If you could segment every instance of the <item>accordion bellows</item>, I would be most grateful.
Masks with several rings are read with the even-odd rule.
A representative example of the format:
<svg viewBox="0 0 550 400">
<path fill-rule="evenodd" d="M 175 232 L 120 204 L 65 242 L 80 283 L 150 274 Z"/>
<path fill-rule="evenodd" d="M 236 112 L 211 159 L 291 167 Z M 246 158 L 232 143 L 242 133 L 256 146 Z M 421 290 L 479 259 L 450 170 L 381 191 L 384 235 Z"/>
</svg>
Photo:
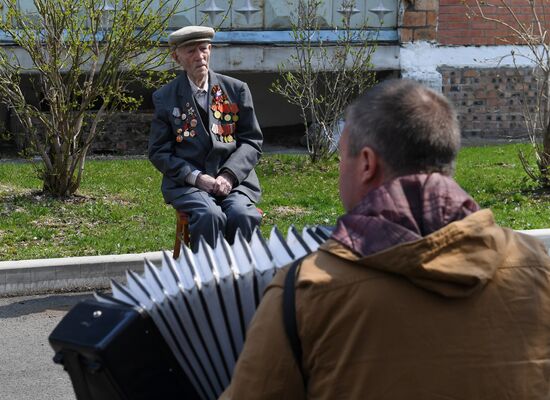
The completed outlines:
<svg viewBox="0 0 550 400">
<path fill-rule="evenodd" d="M 179 260 L 174 260 L 165 252 L 160 268 L 146 260 L 143 276 L 128 270 L 126 285 L 112 281 L 112 296 L 96 294 L 97 301 L 112 303 L 123 303 L 146 312 L 151 317 L 188 379 L 202 399 L 213 399 L 218 397 L 228 385 L 237 359 L 242 349 L 247 328 L 266 288 L 279 268 L 317 249 L 330 234 L 330 230 L 322 227 L 304 228 L 301 235 L 291 226 L 285 239 L 275 227 L 267 243 L 257 229 L 248 243 L 238 231 L 234 244 L 230 246 L 221 236 L 215 248 L 211 248 L 203 239 L 196 254 L 184 246 Z"/>
</svg>

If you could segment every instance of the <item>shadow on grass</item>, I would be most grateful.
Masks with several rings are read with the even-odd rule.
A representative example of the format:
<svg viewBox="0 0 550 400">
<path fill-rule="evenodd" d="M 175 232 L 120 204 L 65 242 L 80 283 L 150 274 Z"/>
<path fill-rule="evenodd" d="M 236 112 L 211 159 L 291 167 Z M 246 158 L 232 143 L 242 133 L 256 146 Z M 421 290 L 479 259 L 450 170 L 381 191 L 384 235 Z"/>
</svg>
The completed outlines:
<svg viewBox="0 0 550 400">
<path fill-rule="evenodd" d="M 60 202 L 68 204 L 81 204 L 90 201 L 96 201 L 95 197 L 78 194 L 68 197 L 56 197 L 46 193 L 41 190 L 21 190 L 15 193 L 9 187 L 7 188 L 0 185 L 0 199 L 4 202 L 8 201 L 13 203 L 17 203 L 21 202 L 37 204 Z"/>
<path fill-rule="evenodd" d="M 529 188 L 523 189 L 522 188 L 521 193 L 534 199 L 546 200 L 550 201 L 550 187 L 546 187 L 544 188 Z"/>
</svg>

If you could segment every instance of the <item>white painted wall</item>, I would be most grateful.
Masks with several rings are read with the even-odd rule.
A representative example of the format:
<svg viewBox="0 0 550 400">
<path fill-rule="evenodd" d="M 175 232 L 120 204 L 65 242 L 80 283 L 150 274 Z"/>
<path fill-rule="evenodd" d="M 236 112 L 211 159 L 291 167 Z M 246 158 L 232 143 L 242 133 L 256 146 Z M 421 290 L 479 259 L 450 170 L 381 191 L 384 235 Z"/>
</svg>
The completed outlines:
<svg viewBox="0 0 550 400">
<path fill-rule="evenodd" d="M 400 69 L 404 78 L 417 80 L 441 92 L 442 80 L 441 74 L 436 69 L 441 66 L 449 66 L 457 68 L 464 68 L 468 67 L 481 68 L 510 67 L 528 67 L 533 65 L 529 48 L 525 46 L 443 46 L 425 42 L 403 44 L 400 50 Z"/>
</svg>

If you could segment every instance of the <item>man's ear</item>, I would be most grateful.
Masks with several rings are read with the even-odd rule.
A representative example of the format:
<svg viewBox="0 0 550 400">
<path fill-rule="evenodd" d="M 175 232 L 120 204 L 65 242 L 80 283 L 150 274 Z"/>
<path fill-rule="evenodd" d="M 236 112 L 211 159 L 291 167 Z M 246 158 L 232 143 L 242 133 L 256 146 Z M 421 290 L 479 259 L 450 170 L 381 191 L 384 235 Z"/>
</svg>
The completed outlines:
<svg viewBox="0 0 550 400">
<path fill-rule="evenodd" d="M 361 151 L 358 158 L 358 162 L 360 163 L 360 169 L 361 173 L 360 178 L 362 184 L 371 184 L 378 181 L 381 177 L 381 169 L 380 160 L 377 153 L 370 147 L 366 145 Z"/>
<path fill-rule="evenodd" d="M 177 63 L 178 63 L 178 58 L 176 50 L 174 50 L 171 52 L 171 56 L 173 60 Z"/>
</svg>

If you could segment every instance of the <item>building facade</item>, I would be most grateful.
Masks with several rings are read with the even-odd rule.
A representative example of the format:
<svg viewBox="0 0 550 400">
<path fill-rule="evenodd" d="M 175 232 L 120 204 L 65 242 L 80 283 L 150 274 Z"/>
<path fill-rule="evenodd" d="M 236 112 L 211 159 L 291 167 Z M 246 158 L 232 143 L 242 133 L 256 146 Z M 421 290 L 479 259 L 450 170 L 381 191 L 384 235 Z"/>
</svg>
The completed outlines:
<svg viewBox="0 0 550 400">
<path fill-rule="evenodd" d="M 524 59 L 520 60 L 509 57 L 512 51 L 518 51 L 515 44 L 504 45 L 501 37 L 508 35 L 498 24 L 471 17 L 467 5 L 461 0 L 325 0 L 319 10 L 320 33 L 317 38 L 327 44 L 336 41 L 344 18 L 348 18 L 353 29 L 359 28 L 366 20 L 377 46 L 372 63 L 382 79 L 387 76 L 402 77 L 418 80 L 445 94 L 457 106 L 464 137 L 468 139 L 518 139 L 525 136 L 522 113 L 526 95 L 535 95 L 531 63 Z M 287 61 L 294 52 L 294 43 L 291 26 L 297 12 L 297 0 L 205 0 L 193 2 L 184 1 L 179 12 L 171 19 L 169 31 L 186 25 L 199 24 L 219 27 L 213 45 L 211 64 L 213 70 L 231 75 L 248 82 L 253 95 L 258 117 L 267 139 L 284 143 L 298 138 L 303 130 L 298 109 L 286 103 L 282 97 L 269 91 L 271 84 L 277 77 L 280 66 L 291 70 L 297 67 Z M 149 92 L 136 88 L 146 99 L 138 112 L 131 114 L 117 114 L 108 121 L 104 135 L 95 144 L 95 151 L 102 153 L 141 153 L 145 152 L 152 110 Z M 9 129 L 17 134 L 18 122 L 4 110 L 0 116 Z M 20 7 L 32 14 L 32 0 L 20 0 Z M 0 36 L 0 45 L 10 45 L 8 38 Z M 18 147 L 22 146 L 24 133 L 19 132 Z M 528 0 L 514 0 L 514 4 L 519 4 Z"/>
</svg>

